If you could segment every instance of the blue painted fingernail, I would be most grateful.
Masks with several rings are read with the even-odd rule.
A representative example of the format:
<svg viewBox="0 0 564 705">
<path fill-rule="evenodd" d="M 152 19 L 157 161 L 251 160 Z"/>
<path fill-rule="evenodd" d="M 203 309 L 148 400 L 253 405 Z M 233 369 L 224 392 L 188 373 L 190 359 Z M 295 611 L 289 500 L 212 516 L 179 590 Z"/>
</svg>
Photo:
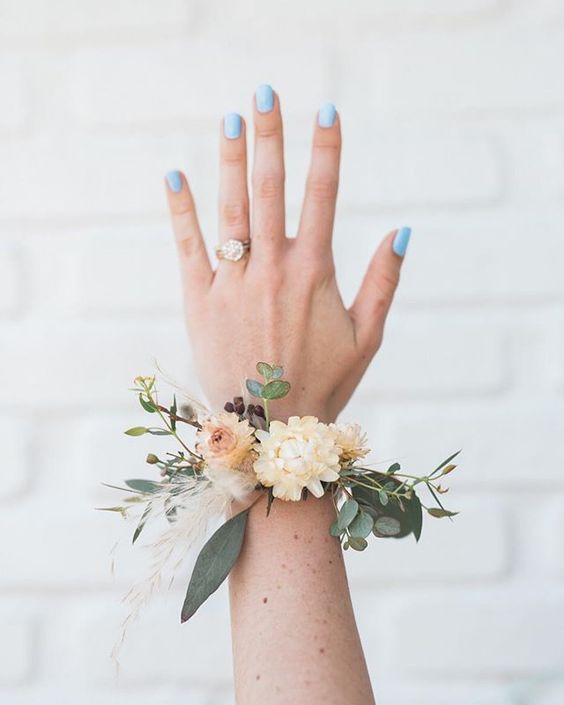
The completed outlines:
<svg viewBox="0 0 564 705">
<path fill-rule="evenodd" d="M 241 133 L 241 116 L 237 113 L 227 113 L 224 118 L 224 134 L 226 138 L 231 139 L 236 139 L 240 137 Z"/>
<path fill-rule="evenodd" d="M 411 235 L 411 228 L 407 227 L 402 227 L 397 233 L 394 239 L 392 248 L 395 254 L 402 257 L 405 255 L 409 242 Z"/>
<path fill-rule="evenodd" d="M 327 103 L 322 105 L 319 111 L 318 118 L 318 122 L 319 126 L 325 128 L 329 128 L 333 126 L 335 122 L 336 116 L 336 110 L 335 106 L 331 103 Z"/>
<path fill-rule="evenodd" d="M 267 84 L 262 84 L 257 87 L 255 97 L 257 110 L 261 113 L 266 113 L 272 111 L 274 104 L 274 93 L 272 87 Z"/>
<path fill-rule="evenodd" d="M 181 174 L 178 170 L 174 170 L 166 173 L 166 179 L 168 184 L 170 188 L 173 192 L 178 193 L 182 190 L 182 181 Z"/>
</svg>

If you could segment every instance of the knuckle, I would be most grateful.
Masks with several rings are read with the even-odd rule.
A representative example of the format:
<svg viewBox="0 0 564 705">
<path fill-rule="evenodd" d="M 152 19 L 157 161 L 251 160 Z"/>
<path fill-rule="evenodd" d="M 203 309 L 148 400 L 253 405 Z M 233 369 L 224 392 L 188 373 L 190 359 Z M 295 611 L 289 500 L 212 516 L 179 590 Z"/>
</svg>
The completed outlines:
<svg viewBox="0 0 564 705">
<path fill-rule="evenodd" d="M 248 221 L 248 206 L 242 202 L 232 202 L 223 204 L 221 211 L 222 220 L 228 228 L 235 229 L 239 229 L 246 226 Z"/>
<path fill-rule="evenodd" d="M 337 197 L 338 183 L 338 179 L 331 177 L 310 177 L 307 182 L 307 191 L 310 198 L 316 201 L 323 202 L 333 201 Z"/>
<path fill-rule="evenodd" d="M 201 243 L 198 237 L 193 234 L 187 234 L 177 238 L 177 246 L 181 257 L 187 259 L 191 258 L 197 254 L 199 254 L 201 250 Z"/>
<path fill-rule="evenodd" d="M 239 166 L 243 164 L 245 157 L 244 151 L 227 149 L 223 151 L 222 155 L 221 160 L 224 164 L 229 165 Z"/>
<path fill-rule="evenodd" d="M 267 140 L 280 137 L 281 131 L 280 126 L 276 124 L 272 125 L 265 125 L 257 126 L 256 133 L 256 139 L 260 141 L 261 140 Z"/>
<path fill-rule="evenodd" d="M 284 182 L 284 177 L 283 173 L 267 173 L 256 175 L 253 180 L 253 189 L 257 197 L 261 199 L 270 200 L 279 197 L 283 188 Z"/>
<path fill-rule="evenodd" d="M 193 202 L 189 199 L 175 199 L 171 204 L 170 208 L 172 215 L 177 216 L 190 216 L 194 214 L 195 210 Z"/>
</svg>

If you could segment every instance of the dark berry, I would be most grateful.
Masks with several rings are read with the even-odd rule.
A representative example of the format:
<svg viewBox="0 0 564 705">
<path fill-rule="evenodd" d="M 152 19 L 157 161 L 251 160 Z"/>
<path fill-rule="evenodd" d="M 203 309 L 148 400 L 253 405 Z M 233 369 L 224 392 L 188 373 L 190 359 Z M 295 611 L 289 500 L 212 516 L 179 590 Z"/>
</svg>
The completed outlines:
<svg viewBox="0 0 564 705">
<path fill-rule="evenodd" d="M 265 413 L 263 407 L 260 405 L 256 405 L 254 409 L 254 412 L 256 416 L 263 418 L 265 418 Z"/>
<path fill-rule="evenodd" d="M 228 402 L 225 403 L 224 408 L 225 411 L 230 413 L 234 412 L 235 408 L 233 403 L 228 401 Z"/>
</svg>

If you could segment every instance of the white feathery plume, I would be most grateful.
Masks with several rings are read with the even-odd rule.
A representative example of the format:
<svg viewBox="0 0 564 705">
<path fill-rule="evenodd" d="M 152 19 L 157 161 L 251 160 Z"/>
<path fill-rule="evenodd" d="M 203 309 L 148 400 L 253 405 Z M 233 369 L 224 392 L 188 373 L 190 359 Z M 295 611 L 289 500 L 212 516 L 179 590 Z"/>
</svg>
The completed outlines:
<svg viewBox="0 0 564 705">
<path fill-rule="evenodd" d="M 129 627 L 160 586 L 163 571 L 170 566 L 177 567 L 182 563 L 189 551 L 198 541 L 203 539 L 210 521 L 224 514 L 233 497 L 228 488 L 204 478 L 177 476 L 174 481 L 163 484 L 159 490 L 151 496 L 146 519 L 157 518 L 163 519 L 167 513 L 172 517 L 166 529 L 152 542 L 146 546 L 151 556 L 150 570 L 145 578 L 131 589 L 124 598 L 124 602 L 129 606 L 129 612 L 122 624 L 120 636 L 112 651 L 112 658 L 118 665 L 118 657 Z"/>
</svg>

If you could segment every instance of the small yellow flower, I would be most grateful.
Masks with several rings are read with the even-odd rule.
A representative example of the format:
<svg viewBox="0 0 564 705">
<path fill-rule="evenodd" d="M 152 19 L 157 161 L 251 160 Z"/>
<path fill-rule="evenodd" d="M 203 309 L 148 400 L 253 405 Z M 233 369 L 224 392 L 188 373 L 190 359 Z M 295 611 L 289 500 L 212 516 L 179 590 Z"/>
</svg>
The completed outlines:
<svg viewBox="0 0 564 705">
<path fill-rule="evenodd" d="M 299 501 L 305 487 L 316 497 L 321 497 L 324 493 L 322 482 L 329 482 L 337 480 L 339 476 L 339 448 L 335 445 L 336 432 L 321 422 L 314 416 L 296 417 L 289 417 L 288 424 L 278 421 L 271 421 L 269 432 L 257 430 L 256 435 L 261 442 L 257 449 L 259 456 L 254 465 L 255 472 L 262 485 L 273 488 L 273 496 L 284 500 Z"/>
</svg>

